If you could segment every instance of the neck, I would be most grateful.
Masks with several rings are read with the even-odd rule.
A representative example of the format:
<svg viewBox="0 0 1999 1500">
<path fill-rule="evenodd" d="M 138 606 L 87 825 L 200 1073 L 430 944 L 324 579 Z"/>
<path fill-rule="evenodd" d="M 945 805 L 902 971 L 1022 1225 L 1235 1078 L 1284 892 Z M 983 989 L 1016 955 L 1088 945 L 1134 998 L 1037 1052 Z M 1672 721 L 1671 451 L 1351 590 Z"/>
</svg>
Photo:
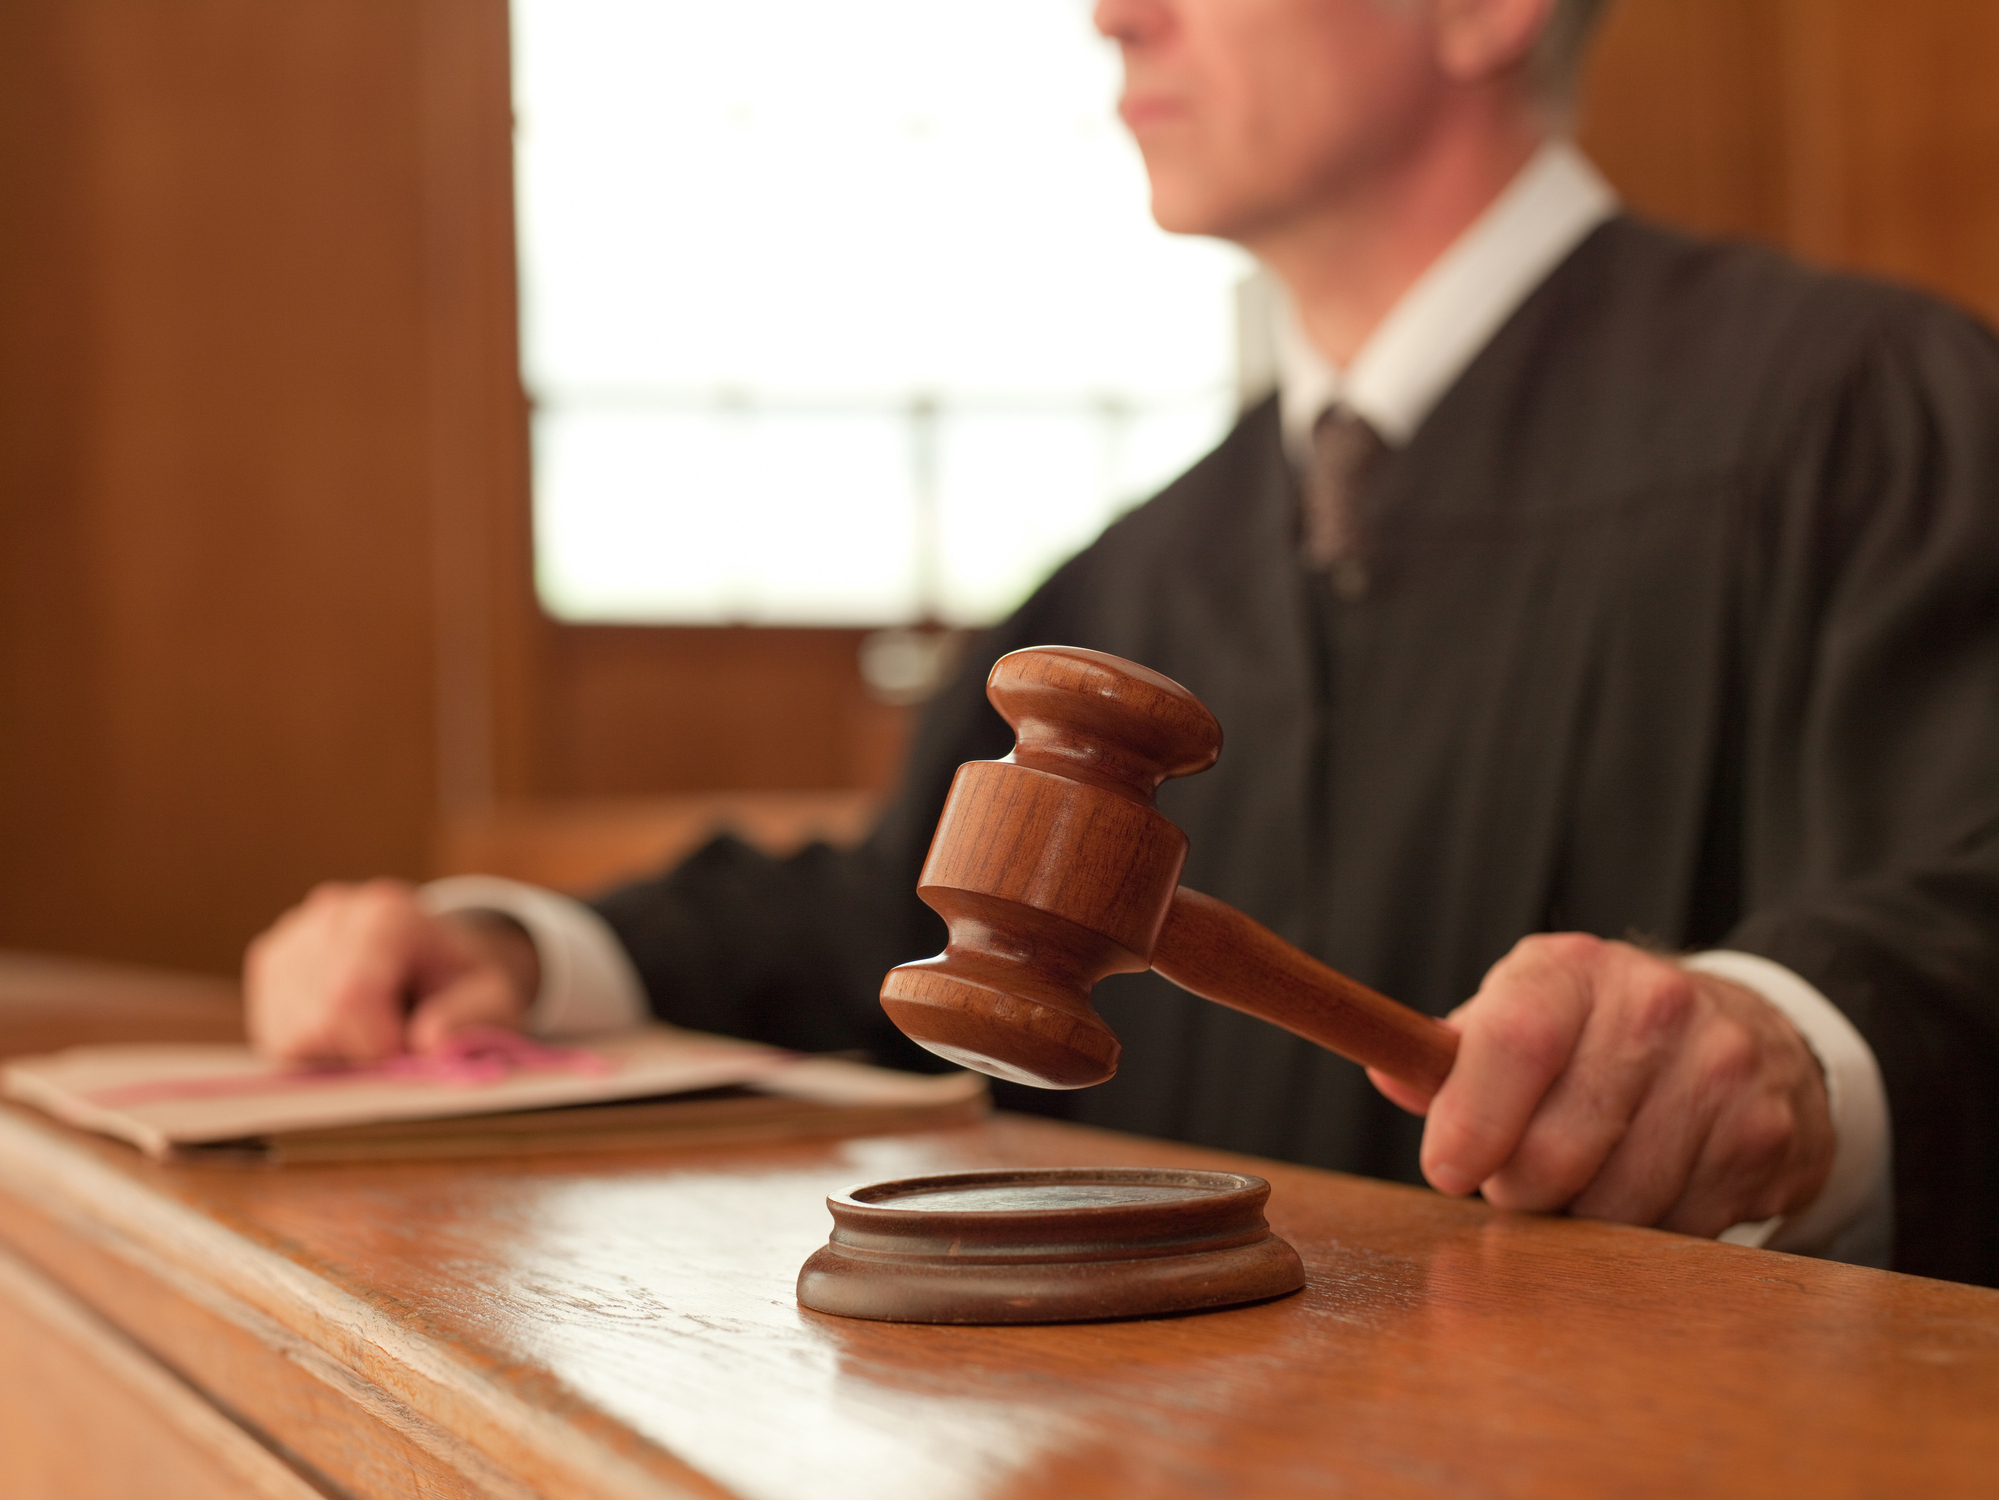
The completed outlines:
<svg viewBox="0 0 1999 1500">
<path fill-rule="evenodd" d="M 1499 117 L 1437 130 L 1390 167 L 1328 194 L 1297 214 L 1234 237 L 1286 285 L 1304 333 L 1329 362 L 1345 368 L 1408 289 L 1505 189 L 1547 137 L 1545 128 L 1528 113 L 1509 112 Z"/>
</svg>

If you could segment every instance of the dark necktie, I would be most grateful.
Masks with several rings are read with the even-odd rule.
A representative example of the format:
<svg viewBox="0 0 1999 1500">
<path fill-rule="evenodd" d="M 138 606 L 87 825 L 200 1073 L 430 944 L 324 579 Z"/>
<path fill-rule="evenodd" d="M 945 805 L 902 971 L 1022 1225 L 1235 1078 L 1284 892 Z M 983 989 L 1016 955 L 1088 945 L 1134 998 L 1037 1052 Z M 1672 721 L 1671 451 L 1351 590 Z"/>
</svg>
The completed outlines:
<svg viewBox="0 0 1999 1500">
<path fill-rule="evenodd" d="M 1368 473 L 1384 450 L 1380 438 L 1363 418 L 1337 404 L 1321 414 L 1313 426 L 1313 463 L 1305 482 L 1304 550 L 1311 567 L 1327 573 L 1337 596 L 1352 601 L 1365 597 L 1369 583 L 1364 550 L 1362 498 Z"/>
</svg>

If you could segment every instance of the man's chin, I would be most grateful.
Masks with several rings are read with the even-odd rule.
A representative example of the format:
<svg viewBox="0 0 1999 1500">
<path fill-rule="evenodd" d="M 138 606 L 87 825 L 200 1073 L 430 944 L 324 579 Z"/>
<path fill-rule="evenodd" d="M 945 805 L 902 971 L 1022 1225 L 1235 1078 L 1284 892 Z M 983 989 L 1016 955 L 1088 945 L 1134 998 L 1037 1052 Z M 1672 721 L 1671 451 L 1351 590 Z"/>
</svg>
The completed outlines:
<svg viewBox="0 0 1999 1500">
<path fill-rule="evenodd" d="M 1244 217 L 1239 211 L 1240 206 L 1219 202 L 1208 195 L 1162 188 L 1155 183 L 1150 202 L 1152 216 L 1161 229 L 1171 234 L 1229 239 Z"/>
<path fill-rule="evenodd" d="M 1155 188 L 1151 198 L 1152 217 L 1162 230 L 1177 235 L 1204 237 L 1232 243 L 1260 259 L 1294 233 L 1300 224 L 1310 221 L 1312 205 L 1284 195 L 1218 197 L 1214 195 L 1193 196 L 1162 192 Z"/>
</svg>

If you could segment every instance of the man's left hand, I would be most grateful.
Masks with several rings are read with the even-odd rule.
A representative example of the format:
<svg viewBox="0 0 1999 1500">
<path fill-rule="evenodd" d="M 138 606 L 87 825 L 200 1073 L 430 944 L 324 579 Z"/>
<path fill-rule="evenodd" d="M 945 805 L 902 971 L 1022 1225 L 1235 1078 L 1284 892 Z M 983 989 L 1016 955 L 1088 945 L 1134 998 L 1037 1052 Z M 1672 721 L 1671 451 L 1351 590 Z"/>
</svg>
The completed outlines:
<svg viewBox="0 0 1999 1500">
<path fill-rule="evenodd" d="M 1454 1070 L 1428 1106 L 1407 1087 L 1371 1071 L 1376 1086 L 1402 1107 L 1427 1116 L 1421 1156 L 1424 1174 L 1441 1192 L 1462 1195 L 1477 1189 L 1496 1207 L 1643 1224 L 1711 1238 L 1732 1225 L 1802 1209 L 1819 1194 L 1832 1164 L 1835 1142 L 1822 1070 L 1791 1022 L 1752 991 L 1622 943 L 1576 934 L 1528 937 L 1489 971 L 1478 993 L 1447 1020 L 1462 1038 Z"/>
</svg>

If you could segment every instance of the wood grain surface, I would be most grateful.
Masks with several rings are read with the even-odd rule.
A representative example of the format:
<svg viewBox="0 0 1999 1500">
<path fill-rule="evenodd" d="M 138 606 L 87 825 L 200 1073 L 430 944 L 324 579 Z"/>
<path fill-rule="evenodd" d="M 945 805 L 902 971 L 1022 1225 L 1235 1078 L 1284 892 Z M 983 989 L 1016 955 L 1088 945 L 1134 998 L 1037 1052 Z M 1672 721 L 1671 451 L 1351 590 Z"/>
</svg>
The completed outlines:
<svg viewBox="0 0 1999 1500">
<path fill-rule="evenodd" d="M 150 1500 L 315 1500 L 324 1493 L 113 1327 L 4 1249 L 0 1251 L 0 1391 L 0 1491 L 11 1500 L 72 1500 L 93 1495 L 142 1494 Z"/>
<path fill-rule="evenodd" d="M 241 1042 L 244 1036 L 240 990 L 233 980 L 134 965 L 14 952 L 0 952 L 0 1057 L 39 1054 L 86 1043 L 175 1041 L 196 1042 Z"/>
<path fill-rule="evenodd" d="M 395 1494 L 399 1462 L 355 1460 L 386 1445 L 421 1465 L 424 1493 L 923 1497 L 1287 1495 L 1989 1495 L 1999 1459 L 1999 1293 L 1624 1228 L 1508 1215 L 1414 1190 L 1014 1117 L 926 1136 L 606 1159 L 237 1171 L 155 1167 L 122 1149 L 10 1109 L 0 1114 L 0 1236 L 245 1419 L 264 1423 L 352 1494 Z M 1305 1258 L 1307 1290 L 1279 1302 L 1207 1315 L 1067 1327 L 953 1328 L 853 1322 L 800 1311 L 791 1290 L 800 1262 L 827 1237 L 826 1194 L 865 1180 L 1012 1165 L 1249 1168 L 1272 1181 L 1269 1221 Z"/>
</svg>

